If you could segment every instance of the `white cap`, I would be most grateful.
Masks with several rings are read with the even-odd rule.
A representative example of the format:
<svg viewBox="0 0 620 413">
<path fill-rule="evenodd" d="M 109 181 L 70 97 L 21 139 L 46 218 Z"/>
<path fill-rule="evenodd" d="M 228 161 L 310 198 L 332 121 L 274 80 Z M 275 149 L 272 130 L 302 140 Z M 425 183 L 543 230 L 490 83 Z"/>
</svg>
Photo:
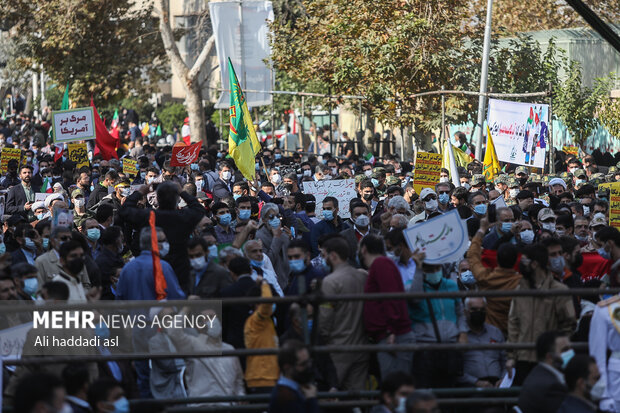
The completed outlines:
<svg viewBox="0 0 620 413">
<path fill-rule="evenodd" d="M 32 204 L 31 209 L 32 211 L 36 211 L 38 209 L 43 208 L 47 209 L 47 207 L 45 205 L 44 201 L 37 201 Z"/>
<path fill-rule="evenodd" d="M 51 203 L 55 200 L 64 200 L 64 199 L 63 195 L 59 193 L 54 193 L 56 194 L 51 194 L 48 196 L 46 198 L 44 202 L 44 206 L 49 209 Z"/>
<path fill-rule="evenodd" d="M 560 185 L 566 190 L 567 187 L 565 182 L 563 179 L 559 178 L 554 178 L 549 181 L 549 187 L 553 187 L 555 185 Z"/>
<path fill-rule="evenodd" d="M 429 195 L 432 194 L 436 195 L 435 191 L 433 189 L 429 188 L 423 188 L 420 194 L 420 199 L 423 200 Z"/>
</svg>

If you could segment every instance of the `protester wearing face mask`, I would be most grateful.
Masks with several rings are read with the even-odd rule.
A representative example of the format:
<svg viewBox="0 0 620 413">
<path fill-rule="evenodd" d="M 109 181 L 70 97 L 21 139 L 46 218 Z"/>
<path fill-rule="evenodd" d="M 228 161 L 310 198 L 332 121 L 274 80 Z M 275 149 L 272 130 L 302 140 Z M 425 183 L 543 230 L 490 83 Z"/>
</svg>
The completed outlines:
<svg viewBox="0 0 620 413">
<path fill-rule="evenodd" d="M 310 246 L 301 240 L 294 240 L 289 244 L 287 252 L 290 270 L 290 280 L 284 294 L 293 296 L 300 295 L 311 290 L 311 286 L 314 280 L 322 279 L 325 275 L 325 271 L 321 268 L 311 265 L 310 254 Z M 305 284 L 303 287 L 299 285 L 303 277 Z"/>
<path fill-rule="evenodd" d="M 591 219 L 588 226 L 589 230 L 588 231 L 590 235 L 588 239 L 589 242 L 584 246 L 582 248 L 582 253 L 600 253 L 601 244 L 598 241 L 597 236 L 597 232 L 601 230 L 607 226 L 608 222 L 603 214 L 595 214 Z M 588 219 L 585 216 L 584 219 Z"/>
<path fill-rule="evenodd" d="M 210 247 L 205 239 L 201 237 L 195 237 L 188 242 L 188 255 L 192 269 L 190 279 L 192 282 L 191 294 L 199 296 L 204 299 L 212 298 L 219 295 L 219 292 L 233 282 L 227 270 L 215 262 L 215 261 L 210 255 Z"/>
<path fill-rule="evenodd" d="M 568 392 L 563 374 L 563 370 L 574 355 L 574 351 L 570 347 L 570 341 L 566 334 L 554 331 L 546 331 L 538 336 L 536 342 L 536 354 L 538 363 L 524 381 L 518 403 L 519 408 L 524 412 L 557 412 Z"/>
<path fill-rule="evenodd" d="M 486 232 L 489 226 L 488 218 L 484 217 L 480 223 L 480 228 L 476 233 L 472 239 L 470 247 L 467 253 L 467 259 L 469 263 L 469 267 L 472 272 L 479 290 L 484 291 L 494 291 L 498 290 L 509 291 L 517 288 L 522 277 L 514 268 L 517 259 L 518 251 L 516 247 L 511 243 L 504 243 L 500 245 L 497 251 L 497 266 L 494 268 L 489 268 L 482 264 L 481 256 L 482 250 L 481 245 L 483 236 Z M 508 318 L 511 302 L 511 297 L 488 297 L 487 322 L 500 329 L 505 335 L 508 330 Z"/>
<path fill-rule="evenodd" d="M 465 343 L 467 339 L 467 326 L 461 299 L 435 298 L 426 300 L 412 300 L 409 304 L 409 312 L 417 342 L 422 343 Z M 413 363 L 413 374 L 416 379 L 418 386 L 427 388 L 452 387 L 456 384 L 459 372 L 462 368 L 462 360 L 456 353 L 427 350 L 416 353 Z M 458 291 L 457 282 L 444 277 L 441 265 L 424 263 L 425 254 L 414 255 L 417 267 L 411 290 L 413 292 Z M 436 325 L 440 337 L 437 337 L 435 326 Z M 432 311 L 428 311 L 431 304 Z"/>
<path fill-rule="evenodd" d="M 75 189 L 71 194 L 71 201 L 73 205 L 74 209 L 74 214 L 77 216 L 83 216 L 86 212 L 86 204 L 83 191 L 80 189 Z"/>
<path fill-rule="evenodd" d="M 350 200 L 349 209 L 351 212 L 351 221 L 353 226 L 343 231 L 341 234 L 347 241 L 349 245 L 350 257 L 350 262 L 359 268 L 361 264 L 356 262 L 356 256 L 359 244 L 362 239 L 369 234 L 377 234 L 380 232 L 376 229 L 371 227 L 370 215 L 368 205 L 356 198 Z"/>
<path fill-rule="evenodd" d="M 223 160 L 219 162 L 218 167 L 218 179 L 214 182 L 212 190 L 213 195 L 216 202 L 231 195 L 232 191 L 233 177 L 233 170 L 231 166 L 228 162 Z"/>
<path fill-rule="evenodd" d="M 557 413 L 573 413 L 577 412 L 586 413 L 597 413 L 597 408 L 596 402 L 600 396 L 594 388 L 602 377 L 596 364 L 596 360 L 589 356 L 581 354 L 577 354 L 569 361 L 564 370 L 564 375 L 569 393 L 564 400 Z"/>
<path fill-rule="evenodd" d="M 311 235 L 311 244 L 313 248 L 313 257 L 318 255 L 318 239 L 322 236 L 326 234 L 343 232 L 347 227 L 343 220 L 338 215 L 339 209 L 338 200 L 335 198 L 330 196 L 323 199 L 322 208 L 322 212 L 323 220 L 319 222 L 312 228 Z"/>
<path fill-rule="evenodd" d="M 39 254 L 41 247 L 40 235 L 28 224 L 23 223 L 17 226 L 14 232 L 15 242 L 16 240 L 20 247 L 11 253 L 12 261 L 13 265 L 23 262 L 27 262 L 31 265 L 35 265 L 35 260 Z"/>
<path fill-rule="evenodd" d="M 193 397 L 221 397 L 244 396 L 245 392 L 243 371 L 238 357 L 208 357 L 200 358 L 192 357 L 185 360 L 187 369 L 184 378 L 187 389 L 187 394 Z M 211 309 L 199 311 L 205 322 L 203 327 L 198 329 L 199 335 L 189 334 L 182 328 L 167 328 L 163 330 L 172 342 L 177 351 L 185 353 L 196 353 L 217 352 L 234 350 L 233 346 L 222 341 L 222 325 L 221 316 Z M 160 312 L 160 316 L 172 315 L 173 309 L 169 307 Z M 193 311 L 186 307 L 178 315 L 184 315 Z"/>
<path fill-rule="evenodd" d="M 472 208 L 473 216 L 476 218 L 480 219 L 487 214 L 488 204 L 488 197 L 485 193 L 481 192 L 474 192 L 469 195 L 468 200 L 468 205 Z"/>
<path fill-rule="evenodd" d="M 93 413 L 129 413 L 130 409 L 129 402 L 121 385 L 115 380 L 111 378 L 101 378 L 90 383 L 88 394 L 88 402 L 92 409 Z"/>
<path fill-rule="evenodd" d="M 483 350 L 472 350 L 463 352 L 464 365 L 463 368 L 463 374 L 458 380 L 460 384 L 470 387 L 485 388 L 494 388 L 501 379 L 505 360 L 505 355 L 503 351 Z M 486 323 L 487 306 L 485 297 L 469 297 L 465 299 L 465 311 L 468 327 L 467 338 L 467 342 L 472 344 L 501 343 L 505 342 L 504 336 L 498 328 L 490 324 Z"/>
<path fill-rule="evenodd" d="M 407 373 L 400 371 L 396 371 L 382 378 L 381 383 L 381 391 L 379 404 L 374 406 L 369 413 L 407 413 L 406 406 L 406 401 L 408 396 L 413 393 L 415 389 L 413 377 Z"/>
<path fill-rule="evenodd" d="M 589 225 L 589 221 L 587 217 L 580 216 L 576 216 L 574 219 L 574 235 L 575 239 L 579 242 L 582 247 L 588 244 L 590 237 Z"/>
<path fill-rule="evenodd" d="M 414 216 L 410 221 L 408 225 L 411 226 L 419 222 L 424 221 L 428 219 L 430 214 L 437 212 L 439 204 L 437 195 L 433 189 L 429 188 L 423 188 L 420 194 L 420 199 L 422 200 L 424 207 L 424 211 L 419 214 Z"/>
<path fill-rule="evenodd" d="M 554 212 L 549 208 L 542 208 L 538 213 L 538 222 L 541 229 L 551 232 L 553 235 L 556 231 L 556 216 Z"/>
<path fill-rule="evenodd" d="M 542 300 L 537 297 L 514 297 L 510 308 L 507 341 L 511 343 L 531 342 L 542 333 L 546 331 L 556 330 L 564 334 L 572 334 L 576 323 L 575 311 L 571 296 L 555 296 L 551 299 Z M 535 244 L 526 247 L 521 250 L 522 254 L 519 266 L 519 271 L 523 276 L 519 283 L 519 289 L 552 290 L 567 290 L 567 286 L 554 279 L 549 270 L 549 258 L 546 246 Z M 547 351 L 537 357 L 533 350 L 508 350 L 506 368 L 510 375 L 513 368 L 516 368 L 516 375 L 513 380 L 514 385 L 520 385 L 528 374 L 545 355 Z"/>
<path fill-rule="evenodd" d="M 288 245 L 291 239 L 291 231 L 288 227 L 284 226 L 280 218 L 280 211 L 277 205 L 270 203 L 265 203 L 261 210 L 261 219 L 262 223 L 256 233 L 255 239 L 262 241 L 262 250 L 269 259 L 278 278 L 279 286 L 284 290 L 288 282 L 288 275 L 290 271 L 289 263 L 287 257 L 287 251 Z"/>
<path fill-rule="evenodd" d="M 379 203 L 376 199 L 375 201 L 376 192 L 375 188 L 370 179 L 363 179 L 360 183 L 359 192 L 361 201 L 369 207 L 371 214 L 375 215 L 374 214 Z"/>
<path fill-rule="evenodd" d="M 232 220 L 232 215 L 227 204 L 220 202 L 216 202 L 211 208 L 214 220 L 218 223 L 214 227 L 216 238 L 218 244 L 232 244 L 236 235 L 231 226 Z"/>
<path fill-rule="evenodd" d="M 488 234 L 484 237 L 482 245 L 483 248 L 489 250 L 495 250 L 503 243 L 512 241 L 516 228 L 513 231 L 513 226 L 515 221 L 512 209 L 505 207 L 497 208 L 496 213 L 497 222 Z"/>
<path fill-rule="evenodd" d="M 439 182 L 442 183 L 450 183 L 449 172 L 447 169 L 443 168 L 440 171 L 440 177 Z"/>
<path fill-rule="evenodd" d="M 435 186 L 436 193 L 438 194 L 438 207 L 440 212 L 446 212 L 454 208 L 450 204 L 451 194 L 452 192 L 450 183 L 440 183 Z"/>
</svg>

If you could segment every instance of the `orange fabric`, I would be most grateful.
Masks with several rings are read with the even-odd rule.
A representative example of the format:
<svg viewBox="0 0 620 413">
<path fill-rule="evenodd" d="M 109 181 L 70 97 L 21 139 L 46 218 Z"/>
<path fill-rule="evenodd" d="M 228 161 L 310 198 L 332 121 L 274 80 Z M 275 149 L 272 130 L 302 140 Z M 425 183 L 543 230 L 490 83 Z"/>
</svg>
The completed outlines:
<svg viewBox="0 0 620 413">
<path fill-rule="evenodd" d="M 167 297 L 166 289 L 167 287 L 167 283 L 164 276 L 160 260 L 155 221 L 155 212 L 150 210 L 149 221 L 149 225 L 151 229 L 151 247 L 153 263 L 153 270 L 155 291 L 157 300 L 161 300 Z"/>
</svg>

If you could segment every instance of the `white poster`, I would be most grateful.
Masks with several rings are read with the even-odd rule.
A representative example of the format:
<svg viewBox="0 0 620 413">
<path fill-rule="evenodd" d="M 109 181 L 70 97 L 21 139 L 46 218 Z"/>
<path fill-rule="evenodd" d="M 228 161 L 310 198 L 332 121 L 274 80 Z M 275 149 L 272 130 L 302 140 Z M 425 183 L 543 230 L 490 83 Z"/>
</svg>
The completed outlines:
<svg viewBox="0 0 620 413">
<path fill-rule="evenodd" d="M 455 262 L 462 259 L 468 248 L 468 236 L 467 227 L 465 221 L 460 218 L 459 212 L 455 209 L 424 222 L 419 223 L 405 230 L 404 234 L 411 251 L 425 252 L 426 256 L 424 262 L 432 265 Z"/>
<path fill-rule="evenodd" d="M 52 127 L 54 143 L 62 143 L 83 140 L 95 139 L 96 135 L 95 128 L 93 107 L 72 109 L 61 111 L 52 111 Z"/>
<path fill-rule="evenodd" d="M 271 51 L 268 35 L 269 31 L 268 22 L 273 21 L 274 17 L 271 1 L 246 1 L 242 2 L 209 2 L 209 7 L 211 19 L 221 73 L 221 83 L 223 91 L 215 107 L 219 109 L 228 109 L 230 105 L 228 65 L 227 59 L 230 58 L 235 70 L 249 107 L 272 105 L 272 96 L 268 93 L 247 92 L 249 90 L 272 91 L 272 75 L 267 63 L 270 59 Z"/>
<path fill-rule="evenodd" d="M 303 192 L 306 194 L 311 194 L 315 196 L 316 200 L 316 216 L 320 218 L 322 217 L 322 202 L 324 198 L 329 196 L 334 197 L 338 200 L 339 205 L 338 207 L 339 211 L 338 215 L 342 218 L 345 219 L 350 217 L 349 204 L 352 199 L 357 197 L 357 194 L 355 190 L 355 179 L 347 179 L 345 180 L 325 180 L 309 182 L 303 182 Z"/>
<path fill-rule="evenodd" d="M 0 359 L 9 360 L 20 359 L 27 334 L 32 328 L 32 322 L 29 322 L 6 329 L 0 331 Z"/>
<path fill-rule="evenodd" d="M 548 127 L 549 117 L 548 105 L 542 104 L 523 103 L 490 99 L 488 111 L 488 123 L 498 159 L 504 162 L 540 168 L 544 168 L 546 151 L 548 146 Z"/>
</svg>

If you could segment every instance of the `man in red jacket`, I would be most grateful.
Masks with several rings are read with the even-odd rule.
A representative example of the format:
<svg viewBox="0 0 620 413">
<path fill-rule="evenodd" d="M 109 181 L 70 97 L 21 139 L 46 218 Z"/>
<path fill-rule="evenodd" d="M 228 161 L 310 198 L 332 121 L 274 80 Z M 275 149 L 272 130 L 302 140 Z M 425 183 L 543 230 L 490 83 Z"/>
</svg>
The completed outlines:
<svg viewBox="0 0 620 413">
<path fill-rule="evenodd" d="M 366 301 L 364 305 L 364 325 L 369 336 L 376 342 L 382 345 L 405 344 L 415 344 L 415 336 L 411 329 L 411 324 L 405 299 L 397 300 Z M 403 282 L 399 270 L 394 262 L 385 256 L 385 248 L 382 238 L 375 235 L 368 235 L 362 239 L 360 246 L 360 262 L 368 271 L 364 293 L 379 293 L 404 292 Z M 386 377 L 390 373 L 398 370 L 410 373 L 412 368 L 413 352 L 378 352 L 377 355 L 382 377 Z"/>
</svg>

